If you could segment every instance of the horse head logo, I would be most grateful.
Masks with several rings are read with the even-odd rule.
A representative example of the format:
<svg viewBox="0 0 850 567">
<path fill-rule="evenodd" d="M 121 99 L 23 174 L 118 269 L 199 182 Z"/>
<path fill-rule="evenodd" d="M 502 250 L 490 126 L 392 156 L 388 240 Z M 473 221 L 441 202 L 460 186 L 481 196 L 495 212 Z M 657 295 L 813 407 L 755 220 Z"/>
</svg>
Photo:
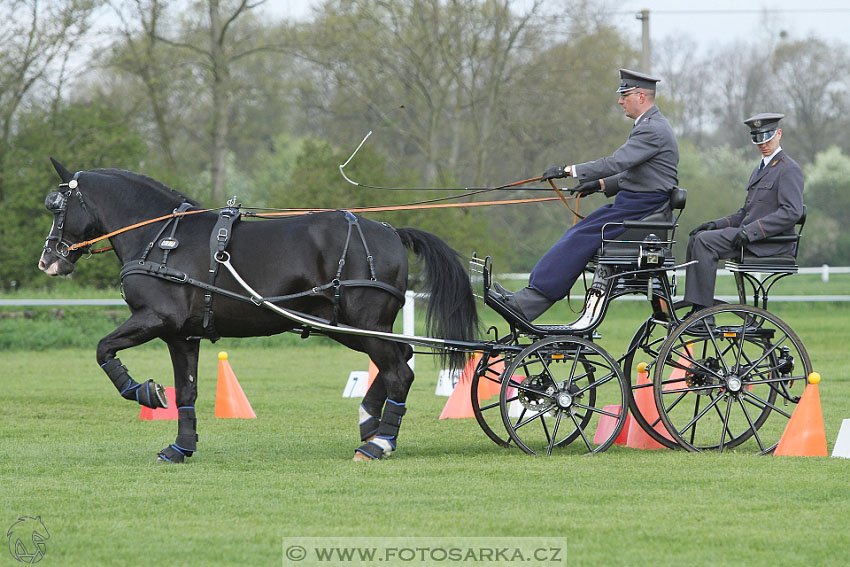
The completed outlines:
<svg viewBox="0 0 850 567">
<path fill-rule="evenodd" d="M 36 563 L 42 559 L 46 551 L 46 541 L 50 536 L 40 517 L 25 517 L 20 517 L 7 531 L 7 536 L 10 553 L 19 562 L 30 564 Z"/>
</svg>

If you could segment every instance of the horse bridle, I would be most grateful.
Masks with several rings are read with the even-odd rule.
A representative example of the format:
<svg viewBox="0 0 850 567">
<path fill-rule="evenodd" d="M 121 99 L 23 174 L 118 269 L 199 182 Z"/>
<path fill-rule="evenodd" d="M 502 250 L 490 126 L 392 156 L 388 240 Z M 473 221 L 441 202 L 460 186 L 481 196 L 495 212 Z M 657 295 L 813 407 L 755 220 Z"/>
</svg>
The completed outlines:
<svg viewBox="0 0 850 567">
<path fill-rule="evenodd" d="M 59 184 L 59 189 L 50 193 L 46 200 L 45 205 L 56 217 L 54 223 L 55 231 L 51 231 L 45 242 L 44 248 L 45 252 L 54 252 L 63 258 L 68 258 L 73 244 L 64 239 L 64 224 L 69 202 L 74 194 L 88 218 L 92 218 L 79 187 L 78 178 L 81 172 L 77 171 L 69 182 Z M 51 249 L 50 244 L 52 240 L 56 241 L 55 250 Z M 90 245 L 80 249 L 84 253 L 89 251 Z"/>
</svg>

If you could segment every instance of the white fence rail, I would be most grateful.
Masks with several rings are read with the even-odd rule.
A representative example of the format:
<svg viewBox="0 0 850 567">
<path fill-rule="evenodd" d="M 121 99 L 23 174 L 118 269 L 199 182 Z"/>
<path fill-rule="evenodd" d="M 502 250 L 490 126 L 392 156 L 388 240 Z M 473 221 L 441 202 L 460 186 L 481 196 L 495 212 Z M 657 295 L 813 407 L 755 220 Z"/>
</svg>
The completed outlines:
<svg viewBox="0 0 850 567">
<path fill-rule="evenodd" d="M 52 306 L 62 307 L 67 306 L 122 306 L 126 305 L 123 299 L 0 299 L 0 306 L 19 306 L 23 307 Z M 850 295 L 771 295 L 769 300 L 777 302 L 843 302 L 850 301 Z M 800 267 L 798 274 L 820 274 L 822 282 L 827 282 L 832 274 L 850 274 L 850 267 L 840 267 L 824 265 L 820 267 Z M 405 328 L 412 327 L 412 298 L 421 299 L 423 295 L 408 290 L 405 314 Z M 529 273 L 503 273 L 496 277 L 501 280 L 528 280 Z M 718 296 L 718 300 L 734 301 L 739 298 L 735 296 Z M 717 276 L 728 276 L 733 274 L 725 269 L 718 269 Z M 643 300 L 641 296 L 626 296 L 619 299 Z M 677 277 L 684 277 L 684 269 L 676 271 Z M 584 295 L 570 295 L 571 299 L 583 299 Z"/>
</svg>

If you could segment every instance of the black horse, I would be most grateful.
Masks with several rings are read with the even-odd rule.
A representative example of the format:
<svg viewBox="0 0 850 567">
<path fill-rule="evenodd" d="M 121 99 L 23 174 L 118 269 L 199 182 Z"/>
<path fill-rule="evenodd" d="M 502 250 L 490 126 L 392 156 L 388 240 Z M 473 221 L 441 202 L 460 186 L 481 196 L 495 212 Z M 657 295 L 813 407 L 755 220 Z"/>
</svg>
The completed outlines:
<svg viewBox="0 0 850 567">
<path fill-rule="evenodd" d="M 239 210 L 230 206 L 219 213 L 203 211 L 198 203 L 146 176 L 118 169 L 102 169 L 73 173 L 52 159 L 62 183 L 44 202 L 55 217 L 38 266 L 49 276 L 68 275 L 88 247 L 75 244 L 151 219 L 166 218 L 109 237 L 122 266 L 123 293 L 131 312 L 130 318 L 98 343 L 96 359 L 123 397 L 152 408 L 168 406 L 163 387 L 151 379 L 139 385 L 116 357 L 116 352 L 159 338 L 167 344 L 172 360 L 179 418 L 176 442 L 159 452 L 159 459 L 180 463 L 197 450 L 196 418 L 197 370 L 201 338 L 262 336 L 295 330 L 307 334 L 310 328 L 259 306 L 260 302 L 247 296 L 230 271 L 218 270 L 216 259 L 225 258 L 256 292 L 283 308 L 336 325 L 389 333 L 403 303 L 408 277 L 408 248 L 424 261 L 425 291 L 431 292 L 426 319 L 430 335 L 465 341 L 474 339 L 477 317 L 470 285 L 457 253 L 435 235 L 412 228 L 396 228 L 342 211 L 321 212 L 271 220 L 239 220 Z M 375 337 L 325 331 L 326 335 L 348 347 L 366 353 L 380 370 L 360 407 L 361 446 L 355 451 L 355 460 L 379 459 L 394 451 L 408 393 L 414 377 L 407 363 L 413 353 L 410 344 Z M 465 356 L 462 351 L 448 354 L 452 367 L 462 366 Z"/>
</svg>

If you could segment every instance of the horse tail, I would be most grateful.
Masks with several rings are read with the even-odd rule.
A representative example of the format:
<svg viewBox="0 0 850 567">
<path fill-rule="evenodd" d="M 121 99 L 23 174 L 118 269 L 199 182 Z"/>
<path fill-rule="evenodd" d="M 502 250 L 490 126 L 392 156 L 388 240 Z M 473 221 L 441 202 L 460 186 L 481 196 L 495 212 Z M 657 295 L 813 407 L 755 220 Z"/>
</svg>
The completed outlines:
<svg viewBox="0 0 850 567">
<path fill-rule="evenodd" d="M 424 260 L 424 292 L 429 294 L 426 315 L 426 328 L 429 336 L 464 341 L 474 341 L 478 330 L 478 316 L 470 282 L 459 254 L 436 235 L 415 228 L 398 228 L 396 230 L 404 246 L 413 252 L 420 260 Z M 467 353 L 455 351 L 443 351 L 441 359 L 452 368 L 463 368 L 468 357 Z"/>
</svg>

